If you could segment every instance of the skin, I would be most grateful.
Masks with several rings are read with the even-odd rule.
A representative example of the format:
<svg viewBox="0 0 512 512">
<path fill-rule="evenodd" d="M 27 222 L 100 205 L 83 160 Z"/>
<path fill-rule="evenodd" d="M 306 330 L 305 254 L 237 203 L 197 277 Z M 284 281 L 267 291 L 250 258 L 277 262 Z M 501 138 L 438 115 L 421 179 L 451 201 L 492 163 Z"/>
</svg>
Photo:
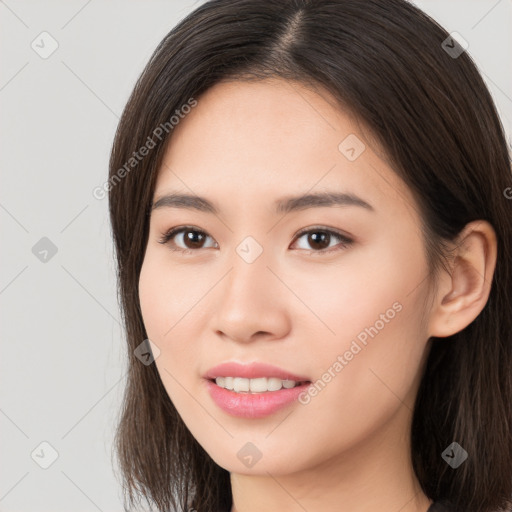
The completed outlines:
<svg viewBox="0 0 512 512">
<path fill-rule="evenodd" d="M 345 510 L 355 512 L 371 510 L 425 512 L 432 502 L 422 493 L 410 463 L 409 433 L 413 406 L 431 336 L 445 337 L 462 329 L 478 316 L 487 301 L 496 259 L 496 237 L 490 225 L 478 220 L 466 227 L 449 271 L 439 275 L 436 295 L 427 288 L 427 264 L 417 208 L 410 191 L 386 162 L 382 151 L 350 114 L 336 107 L 326 91 L 313 91 L 298 84 L 275 79 L 251 83 L 235 82 L 219 83 L 199 98 L 198 104 L 175 128 L 156 182 L 154 199 L 172 191 L 204 196 L 219 208 L 219 215 L 173 207 L 152 210 L 148 242 L 139 281 L 140 304 L 148 337 L 161 351 L 155 362 L 169 396 L 190 431 L 215 462 L 230 472 L 234 503 L 232 512 Z M 296 402 L 262 419 L 242 419 L 223 412 L 211 399 L 201 376 L 211 367 L 225 361 L 266 362 L 318 381 L 365 328 L 372 326 L 397 302 L 402 307 L 350 361 L 306 404 Z M 373 206 L 374 212 L 356 206 L 318 207 L 277 215 L 272 203 L 285 196 L 329 190 L 354 193 Z M 319 228 L 339 230 L 354 241 L 345 248 L 336 237 L 327 238 L 328 254 L 305 235 L 295 237 L 301 228 Z M 166 245 L 157 242 L 169 228 L 190 225 L 206 233 L 205 241 L 190 245 L 181 233 Z M 350 162 L 337 146 L 350 134 L 355 134 L 367 147 L 356 160 Z M 246 236 L 252 236 L 264 251 L 253 263 L 247 263 L 235 250 Z M 249 469 L 236 455 L 247 441 L 256 446 L 262 458 Z M 170 251 L 174 240 L 174 248 L 191 248 L 191 254 Z"/>
</svg>

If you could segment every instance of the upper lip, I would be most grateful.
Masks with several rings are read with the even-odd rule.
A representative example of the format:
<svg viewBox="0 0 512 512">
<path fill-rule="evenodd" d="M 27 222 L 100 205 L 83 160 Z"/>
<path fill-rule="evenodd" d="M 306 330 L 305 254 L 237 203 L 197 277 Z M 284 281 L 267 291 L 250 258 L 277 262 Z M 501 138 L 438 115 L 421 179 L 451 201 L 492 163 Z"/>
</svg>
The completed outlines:
<svg viewBox="0 0 512 512">
<path fill-rule="evenodd" d="M 257 362 L 253 362 L 248 364 L 243 364 L 232 361 L 220 364 L 209 369 L 203 377 L 207 379 L 214 379 L 217 377 L 241 377 L 250 379 L 263 377 L 272 378 L 272 377 L 284 380 L 292 380 L 298 382 L 309 381 L 308 377 L 301 376 L 279 367 L 269 364 Z"/>
</svg>

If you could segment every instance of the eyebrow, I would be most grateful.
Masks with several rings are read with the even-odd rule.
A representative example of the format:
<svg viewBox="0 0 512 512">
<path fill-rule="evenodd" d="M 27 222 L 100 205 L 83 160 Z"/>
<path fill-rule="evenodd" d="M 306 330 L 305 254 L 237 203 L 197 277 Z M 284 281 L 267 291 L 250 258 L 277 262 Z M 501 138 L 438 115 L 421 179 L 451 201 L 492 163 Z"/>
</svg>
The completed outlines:
<svg viewBox="0 0 512 512">
<path fill-rule="evenodd" d="M 307 194 L 298 196 L 289 196 L 275 201 L 275 209 L 276 213 L 285 213 L 318 207 L 347 206 L 354 206 L 361 207 L 375 213 L 375 209 L 368 203 L 353 193 L 326 192 Z M 151 207 L 151 211 L 162 208 L 180 208 L 200 211 L 217 215 L 219 211 L 212 202 L 203 197 L 180 193 L 170 193 L 162 196 L 152 203 Z"/>
</svg>

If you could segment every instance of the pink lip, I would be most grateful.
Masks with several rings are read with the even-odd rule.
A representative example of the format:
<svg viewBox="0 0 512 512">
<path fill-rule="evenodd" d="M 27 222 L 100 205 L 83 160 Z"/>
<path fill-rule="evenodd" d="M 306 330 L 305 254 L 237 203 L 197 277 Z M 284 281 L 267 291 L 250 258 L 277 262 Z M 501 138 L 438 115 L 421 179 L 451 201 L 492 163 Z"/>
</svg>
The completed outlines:
<svg viewBox="0 0 512 512">
<path fill-rule="evenodd" d="M 297 375 L 275 366 L 256 362 L 244 365 L 234 362 L 227 362 L 211 368 L 204 376 L 209 394 L 215 403 L 225 412 L 234 416 L 246 418 L 260 418 L 273 413 L 298 399 L 311 383 L 307 377 Z M 283 388 L 277 391 L 257 393 L 239 393 L 217 386 L 213 379 L 217 377 L 227 377 L 227 376 L 248 378 L 271 377 L 299 382 L 308 381 L 303 384 L 290 389 Z"/>
<path fill-rule="evenodd" d="M 256 362 L 248 364 L 242 364 L 235 362 L 226 362 L 211 368 L 203 377 L 207 379 L 214 379 L 220 376 L 225 377 L 230 376 L 234 377 L 253 378 L 265 377 L 269 378 L 273 377 L 285 380 L 293 380 L 297 382 L 308 381 L 308 377 L 299 376 L 281 368 L 268 364 Z"/>
<path fill-rule="evenodd" d="M 234 416 L 245 418 L 260 418 L 271 414 L 282 408 L 298 399 L 299 395 L 304 392 L 312 384 L 309 382 L 290 389 L 283 388 L 278 391 L 273 391 L 258 393 L 239 393 L 220 387 L 212 381 L 206 379 L 206 384 L 210 395 L 214 402 L 225 412 Z"/>
</svg>

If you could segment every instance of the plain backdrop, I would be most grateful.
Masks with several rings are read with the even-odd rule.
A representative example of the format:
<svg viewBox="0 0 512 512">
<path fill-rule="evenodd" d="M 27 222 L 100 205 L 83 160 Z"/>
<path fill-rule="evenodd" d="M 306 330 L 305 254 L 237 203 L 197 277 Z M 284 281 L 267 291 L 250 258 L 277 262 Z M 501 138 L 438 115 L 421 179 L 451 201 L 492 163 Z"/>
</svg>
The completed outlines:
<svg viewBox="0 0 512 512">
<path fill-rule="evenodd" d="M 2 233 L 2 264 L 0 268 L 1 339 L 0 384 L 0 512 L 55 512 L 122 511 L 121 490 L 110 461 L 114 426 L 125 382 L 125 346 L 115 288 L 115 271 L 106 198 L 97 200 L 91 191 L 106 180 L 109 153 L 117 122 L 136 79 L 158 43 L 178 21 L 199 5 L 201 1 L 121 0 L 16 1 L 0 1 L 1 42 L 0 93 L 1 166 L 0 213 Z M 461 33 L 497 104 L 510 143 L 512 111 L 512 5 L 510 0 L 447 1 L 432 0 L 414 2 L 449 30 Z"/>
</svg>

